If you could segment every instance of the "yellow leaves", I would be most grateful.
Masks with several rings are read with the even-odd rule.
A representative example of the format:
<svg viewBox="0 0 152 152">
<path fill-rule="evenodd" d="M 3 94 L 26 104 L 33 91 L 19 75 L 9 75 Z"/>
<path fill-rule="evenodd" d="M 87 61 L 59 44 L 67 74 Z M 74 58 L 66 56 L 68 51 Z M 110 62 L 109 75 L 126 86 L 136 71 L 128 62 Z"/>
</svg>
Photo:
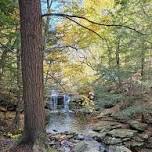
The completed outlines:
<svg viewBox="0 0 152 152">
<path fill-rule="evenodd" d="M 91 112 L 94 110 L 94 105 L 95 107 L 94 101 L 90 100 L 87 96 L 83 95 L 81 95 L 82 100 L 83 102 L 82 101 L 82 106 L 83 106 L 88 110 Z"/>
<path fill-rule="evenodd" d="M 91 7 L 95 9 L 98 9 L 109 8 L 113 7 L 114 3 L 114 0 L 85 0 L 84 3 L 84 7 L 87 8 Z"/>
<path fill-rule="evenodd" d="M 68 59 L 66 55 L 59 51 L 52 51 L 49 55 L 48 53 L 47 60 L 54 63 L 55 61 L 56 63 L 63 62 L 61 63 L 67 62 Z"/>
<path fill-rule="evenodd" d="M 49 73 L 47 72 L 51 73 L 49 72 L 54 73 L 60 73 L 62 70 L 62 64 L 66 63 L 67 61 L 68 63 L 68 59 L 67 55 L 62 52 L 58 51 L 54 51 L 50 53 L 45 57 L 44 64 L 43 62 L 44 67 L 43 69 L 45 74 Z"/>
<path fill-rule="evenodd" d="M 112 8 L 114 4 L 114 0 L 85 0 L 84 3 L 84 8 L 88 10 L 89 11 L 90 9 L 90 14 L 94 14 L 93 13 L 100 15 L 105 15 L 106 11 L 105 13 L 106 9 L 111 9 Z"/>
<path fill-rule="evenodd" d="M 21 132 L 20 134 L 21 131 L 19 129 L 19 133 L 14 134 L 9 132 L 8 132 L 7 136 L 16 141 L 18 141 L 21 137 Z"/>
<path fill-rule="evenodd" d="M 19 22 L 19 12 L 18 8 L 14 8 L 14 13 L 12 15 L 12 19 L 17 22 Z"/>
<path fill-rule="evenodd" d="M 103 32 L 107 29 L 103 26 L 93 24 L 89 22 L 84 19 L 76 18 L 71 18 L 78 23 L 80 24 L 78 25 L 72 21 L 66 20 L 67 21 L 62 23 L 60 22 L 57 28 L 60 32 L 64 32 L 64 35 L 62 39 L 65 45 L 71 45 L 76 44 L 81 47 L 86 47 L 88 44 L 93 43 L 94 43 L 100 40 L 99 36 L 96 34 L 95 33 L 95 32 L 99 34 L 99 35 L 103 35 Z M 90 20 L 100 23 L 103 23 L 107 24 L 111 22 L 111 17 L 109 12 L 114 6 L 114 0 L 84 0 L 82 6 L 83 10 L 84 10 L 83 14 L 79 14 L 78 16 L 83 16 L 89 19 Z"/>
<path fill-rule="evenodd" d="M 75 77 L 76 75 L 80 76 L 80 75 L 83 71 L 84 69 L 82 65 L 78 64 L 71 64 L 67 65 L 64 69 L 64 76 L 70 76 L 71 78 L 71 76 Z"/>
<path fill-rule="evenodd" d="M 114 0 L 85 0 L 84 3 L 85 8 L 86 7 L 90 7 L 94 6 L 94 8 L 97 7 L 95 8 L 99 8 L 102 9 L 100 8 L 110 7 L 114 4 Z"/>
</svg>

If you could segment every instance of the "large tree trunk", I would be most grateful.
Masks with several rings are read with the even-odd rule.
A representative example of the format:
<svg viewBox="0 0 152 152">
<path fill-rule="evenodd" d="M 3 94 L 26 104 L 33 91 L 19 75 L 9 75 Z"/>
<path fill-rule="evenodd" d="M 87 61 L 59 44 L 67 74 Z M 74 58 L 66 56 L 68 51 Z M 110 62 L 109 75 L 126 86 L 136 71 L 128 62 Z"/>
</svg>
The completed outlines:
<svg viewBox="0 0 152 152">
<path fill-rule="evenodd" d="M 22 69 L 23 85 L 23 89 L 24 111 L 24 135 L 23 142 L 26 143 L 31 142 L 33 143 L 43 135 L 45 129 L 44 126 L 44 122 L 45 118 L 44 113 L 43 92 L 43 63 L 42 42 L 42 24 L 41 15 L 40 0 L 19 0 L 20 15 L 21 31 L 21 55 Z"/>
</svg>

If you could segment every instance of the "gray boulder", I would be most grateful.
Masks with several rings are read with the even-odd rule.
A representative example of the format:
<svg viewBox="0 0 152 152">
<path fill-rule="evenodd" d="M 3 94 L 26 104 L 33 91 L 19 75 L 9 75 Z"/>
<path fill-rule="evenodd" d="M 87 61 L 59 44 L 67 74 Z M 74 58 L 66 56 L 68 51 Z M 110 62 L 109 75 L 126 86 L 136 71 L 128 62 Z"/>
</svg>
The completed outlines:
<svg viewBox="0 0 152 152">
<path fill-rule="evenodd" d="M 128 129 L 114 129 L 107 134 L 113 137 L 124 138 L 132 138 L 135 134 L 136 136 L 137 131 L 132 130 Z"/>
</svg>

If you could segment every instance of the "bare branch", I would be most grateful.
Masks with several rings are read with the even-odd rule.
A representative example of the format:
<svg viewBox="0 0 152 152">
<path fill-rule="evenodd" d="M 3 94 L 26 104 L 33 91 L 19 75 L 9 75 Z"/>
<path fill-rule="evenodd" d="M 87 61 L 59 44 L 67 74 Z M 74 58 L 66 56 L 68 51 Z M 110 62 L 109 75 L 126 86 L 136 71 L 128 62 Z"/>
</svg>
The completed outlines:
<svg viewBox="0 0 152 152">
<path fill-rule="evenodd" d="M 64 46 L 57 46 L 50 48 L 46 49 L 46 51 L 50 51 L 54 50 L 59 49 L 71 48 L 77 51 L 79 49 L 81 49 L 71 45 L 66 45 Z"/>
<path fill-rule="evenodd" d="M 100 38 L 104 40 L 102 36 L 98 33 L 91 29 L 85 26 L 74 20 L 69 17 L 65 17 L 68 19 L 72 21 L 78 25 L 90 31 L 95 34 Z"/>
<path fill-rule="evenodd" d="M 112 27 L 117 27 L 126 28 L 136 32 L 137 33 L 142 35 L 146 35 L 146 34 L 139 31 L 134 28 L 130 27 L 126 25 L 116 24 L 111 24 L 99 23 L 91 20 L 85 17 L 76 15 L 70 15 L 62 13 L 46 13 L 48 14 L 43 14 L 42 17 L 49 16 L 64 17 L 71 20 L 72 21 L 78 24 L 79 23 L 74 20 L 70 18 L 76 18 L 86 20 L 86 21 L 91 23 L 94 24 L 101 26 Z M 82 26 L 81 24 L 80 26 Z"/>
<path fill-rule="evenodd" d="M 64 91 L 66 92 L 66 90 L 62 84 L 57 80 L 58 79 L 53 76 L 54 75 L 48 74 L 50 77 L 50 78 L 54 80 L 54 82 L 58 84 L 63 90 Z"/>
</svg>

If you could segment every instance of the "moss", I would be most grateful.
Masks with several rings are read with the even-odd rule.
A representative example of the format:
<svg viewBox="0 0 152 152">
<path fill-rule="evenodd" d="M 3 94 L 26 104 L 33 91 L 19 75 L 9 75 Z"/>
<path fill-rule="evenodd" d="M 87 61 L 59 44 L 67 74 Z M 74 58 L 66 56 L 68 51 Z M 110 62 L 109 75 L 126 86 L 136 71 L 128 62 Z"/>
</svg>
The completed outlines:
<svg viewBox="0 0 152 152">
<path fill-rule="evenodd" d="M 129 119 L 134 117 L 136 113 L 137 114 L 140 113 L 145 112 L 146 109 L 143 108 L 143 106 L 138 105 L 140 106 L 135 105 L 133 106 L 127 107 L 127 108 L 121 111 L 114 115 L 116 118 L 125 119 Z"/>
</svg>

